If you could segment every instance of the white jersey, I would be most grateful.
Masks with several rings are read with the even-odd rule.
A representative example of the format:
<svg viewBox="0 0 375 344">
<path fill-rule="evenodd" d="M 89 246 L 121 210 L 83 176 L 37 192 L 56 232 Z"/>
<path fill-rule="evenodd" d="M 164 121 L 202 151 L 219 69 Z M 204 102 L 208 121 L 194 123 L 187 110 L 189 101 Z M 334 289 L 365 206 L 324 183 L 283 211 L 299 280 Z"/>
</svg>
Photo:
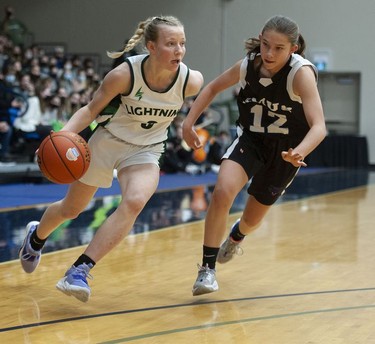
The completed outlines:
<svg viewBox="0 0 375 344">
<path fill-rule="evenodd" d="M 186 85 L 188 80 L 189 70 L 185 64 L 181 63 L 175 79 L 165 91 L 161 92 L 154 91 L 148 87 L 147 83 L 144 77 L 143 65 L 149 55 L 136 55 L 124 60 L 129 64 L 131 75 L 132 85 L 129 94 L 124 94 L 119 97 L 114 99 L 98 118 L 99 123 L 104 121 L 110 117 L 110 120 L 103 126 L 109 131 L 118 138 L 135 145 L 148 145 L 158 143 L 166 140 L 169 126 L 183 105 Z"/>
</svg>

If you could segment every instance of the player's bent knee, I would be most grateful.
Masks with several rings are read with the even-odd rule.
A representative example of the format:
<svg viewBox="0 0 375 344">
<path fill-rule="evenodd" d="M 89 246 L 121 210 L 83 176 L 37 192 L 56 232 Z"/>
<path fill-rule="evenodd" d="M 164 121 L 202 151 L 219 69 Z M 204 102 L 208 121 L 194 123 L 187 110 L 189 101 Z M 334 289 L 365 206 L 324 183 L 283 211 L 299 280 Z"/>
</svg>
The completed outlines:
<svg viewBox="0 0 375 344">
<path fill-rule="evenodd" d="M 139 196 L 133 195 L 135 196 L 128 198 L 122 200 L 120 207 L 119 205 L 119 210 L 123 209 L 127 212 L 131 211 L 133 213 L 138 214 L 141 212 L 148 200 L 141 196 Z"/>
<path fill-rule="evenodd" d="M 84 209 L 79 209 L 66 207 L 61 210 L 61 216 L 66 219 L 72 219 L 72 220 L 77 218 L 83 210 Z"/>
<path fill-rule="evenodd" d="M 216 188 L 212 195 L 211 200 L 214 203 L 219 204 L 223 207 L 230 207 L 232 203 L 234 198 L 231 192 L 228 190 L 224 188 Z"/>
</svg>

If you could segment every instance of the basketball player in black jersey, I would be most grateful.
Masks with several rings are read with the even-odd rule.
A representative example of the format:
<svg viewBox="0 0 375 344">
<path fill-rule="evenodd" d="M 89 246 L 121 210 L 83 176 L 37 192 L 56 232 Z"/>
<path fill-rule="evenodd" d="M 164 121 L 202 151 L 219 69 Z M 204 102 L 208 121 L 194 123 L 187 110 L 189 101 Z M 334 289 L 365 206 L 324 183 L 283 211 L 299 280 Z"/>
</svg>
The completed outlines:
<svg viewBox="0 0 375 344">
<path fill-rule="evenodd" d="M 283 16 L 274 16 L 267 21 L 258 39 L 252 38 L 246 41 L 246 57 L 234 65 L 207 85 L 195 101 L 183 125 L 184 139 L 192 149 L 198 149 L 201 144 L 194 128 L 194 124 L 204 110 L 218 93 L 239 83 L 240 89 L 237 100 L 239 112 L 236 138 L 223 156 L 219 174 L 206 217 L 202 264 L 199 268 L 197 279 L 193 287 L 193 296 L 218 291 L 215 266 L 216 262 L 225 263 L 232 259 L 234 255 L 243 253 L 239 245 L 244 237 L 256 229 L 270 208 L 284 192 L 295 176 L 301 166 L 306 166 L 304 158 L 316 148 L 326 135 L 324 115 L 317 87 L 317 71 L 314 65 L 304 58 L 305 43 L 297 25 L 293 20 Z M 248 189 L 249 196 L 241 218 L 235 222 L 227 239 L 221 244 L 226 231 L 226 226 L 229 212 L 235 198 L 251 178 L 251 183 Z"/>
</svg>

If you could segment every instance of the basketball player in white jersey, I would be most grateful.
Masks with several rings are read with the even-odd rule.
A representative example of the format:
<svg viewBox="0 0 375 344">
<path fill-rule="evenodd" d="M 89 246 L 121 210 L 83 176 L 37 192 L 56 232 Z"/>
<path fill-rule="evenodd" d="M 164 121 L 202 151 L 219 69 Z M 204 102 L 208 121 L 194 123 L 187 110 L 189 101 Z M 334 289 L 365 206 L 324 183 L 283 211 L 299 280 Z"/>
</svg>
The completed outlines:
<svg viewBox="0 0 375 344">
<path fill-rule="evenodd" d="M 239 245 L 245 236 L 257 228 L 269 209 L 284 192 L 295 176 L 301 166 L 305 166 L 304 158 L 316 148 L 326 135 L 324 115 L 317 87 L 317 71 L 314 65 L 304 58 L 305 43 L 295 22 L 285 16 L 274 16 L 267 21 L 258 39 L 249 39 L 246 43 L 247 55 L 206 86 L 195 101 L 183 125 L 184 140 L 194 149 L 201 147 L 193 126 L 196 120 L 218 93 L 239 83 L 240 91 L 237 100 L 239 115 L 237 122 L 237 136 L 223 157 L 218 177 L 206 217 L 202 265 L 199 269 L 198 276 L 193 287 L 193 296 L 218 291 L 215 266 L 216 262 L 225 263 L 231 260 L 235 254 L 243 253 Z M 235 222 L 227 239 L 220 245 L 225 234 L 228 214 L 236 196 L 251 179 L 251 183 L 248 189 L 249 197 L 241 218 Z"/>
<path fill-rule="evenodd" d="M 110 57 L 117 58 L 143 41 L 149 53 L 130 57 L 107 74 L 90 103 L 76 112 L 62 130 L 80 132 L 95 120 L 100 123 L 88 143 L 92 153 L 90 167 L 82 179 L 71 184 L 65 198 L 49 206 L 39 221 L 32 221 L 27 226 L 27 234 L 19 254 L 23 269 L 28 273 L 33 273 L 40 261 L 42 248 L 49 235 L 66 220 L 76 218 L 87 206 L 99 187 L 111 187 L 114 169 L 117 169 L 122 199 L 118 207 L 106 220 L 98 230 L 83 254 L 79 257 L 56 285 L 57 289 L 84 302 L 88 301 L 91 291 L 87 281 L 90 270 L 127 235 L 132 228 L 136 218 L 155 191 L 159 180 L 159 159 L 164 150 L 164 142 L 167 138 L 167 129 L 183 104 L 185 98 L 196 95 L 202 86 L 203 78 L 200 72 L 188 68 L 182 61 L 186 52 L 184 27 L 177 18 L 170 16 L 152 17 L 139 23 L 135 33 L 127 43 L 123 51 L 109 53 Z"/>
</svg>

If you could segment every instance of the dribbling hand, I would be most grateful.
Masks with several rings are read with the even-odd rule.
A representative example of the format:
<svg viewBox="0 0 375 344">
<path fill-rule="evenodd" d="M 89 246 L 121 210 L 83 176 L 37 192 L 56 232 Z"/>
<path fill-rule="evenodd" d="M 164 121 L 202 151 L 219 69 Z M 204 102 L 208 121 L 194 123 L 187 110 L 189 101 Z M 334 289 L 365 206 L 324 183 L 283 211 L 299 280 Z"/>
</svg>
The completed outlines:
<svg viewBox="0 0 375 344">
<path fill-rule="evenodd" d="M 183 124 L 182 128 L 183 130 L 183 139 L 190 148 L 194 150 L 198 149 L 202 147 L 202 144 L 199 138 L 199 137 L 193 127 L 188 126 Z"/>
</svg>

